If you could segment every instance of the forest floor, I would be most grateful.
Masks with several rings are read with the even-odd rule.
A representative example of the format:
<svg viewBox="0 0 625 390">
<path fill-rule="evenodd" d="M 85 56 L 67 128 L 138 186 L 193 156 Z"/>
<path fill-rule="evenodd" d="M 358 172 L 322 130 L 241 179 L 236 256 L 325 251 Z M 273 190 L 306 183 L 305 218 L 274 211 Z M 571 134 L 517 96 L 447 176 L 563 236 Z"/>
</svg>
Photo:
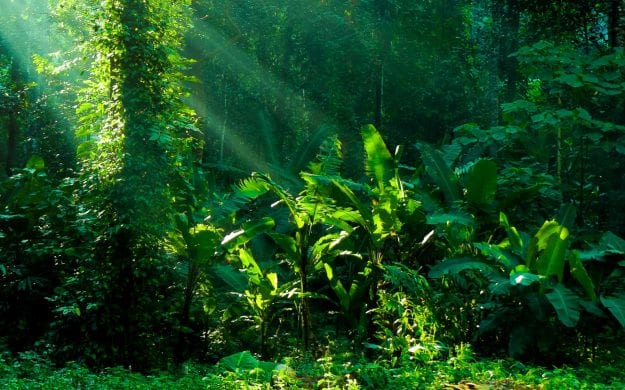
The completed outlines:
<svg viewBox="0 0 625 390">
<path fill-rule="evenodd" d="M 614 364 L 587 363 L 581 366 L 552 368 L 528 365 L 512 360 L 477 360 L 470 358 L 455 357 L 448 360 L 418 364 L 400 364 L 400 368 L 388 368 L 384 364 L 330 357 L 307 363 L 291 361 L 292 367 L 282 364 L 270 373 L 259 369 L 231 371 L 219 364 L 212 366 L 187 363 L 175 372 L 159 372 L 149 375 L 141 374 L 117 367 L 95 372 L 74 362 L 60 369 L 53 368 L 36 355 L 23 354 L 15 359 L 0 359 L 0 388 L 5 389 L 207 389 L 424 389 L 493 389 L 625 389 L 625 361 L 618 361 Z"/>
</svg>

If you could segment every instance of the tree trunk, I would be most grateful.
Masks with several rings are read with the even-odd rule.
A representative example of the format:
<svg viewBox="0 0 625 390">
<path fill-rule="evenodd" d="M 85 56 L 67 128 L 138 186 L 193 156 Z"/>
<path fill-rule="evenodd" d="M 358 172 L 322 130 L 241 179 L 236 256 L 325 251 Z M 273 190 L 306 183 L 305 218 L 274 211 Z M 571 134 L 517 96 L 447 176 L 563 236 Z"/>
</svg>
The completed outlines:
<svg viewBox="0 0 625 390">
<path fill-rule="evenodd" d="M 517 71 L 518 65 L 515 57 L 510 57 L 510 55 L 518 50 L 519 46 L 518 38 L 520 23 L 520 16 L 519 7 L 515 1 L 509 1 L 494 2 L 493 16 L 495 19 L 495 33 L 494 38 L 497 46 L 499 78 L 505 82 L 505 88 L 503 91 L 502 100 L 506 102 L 510 102 L 516 99 L 516 95 L 518 76 Z"/>
<path fill-rule="evenodd" d="M 193 263 L 190 264 L 184 293 L 183 307 L 180 315 L 178 337 L 177 343 L 174 352 L 174 360 L 176 364 L 181 364 L 184 360 L 188 347 L 187 328 L 189 327 L 190 311 L 193 295 L 199 274 L 199 268 L 197 264 Z"/>
<path fill-rule="evenodd" d="M 7 127 L 7 150 L 5 164 L 5 170 L 7 175 L 11 175 L 11 170 L 16 167 L 19 127 L 19 123 L 18 119 L 20 111 L 21 101 L 17 96 L 18 92 L 19 78 L 19 71 L 18 66 L 14 60 L 11 66 L 11 70 L 10 74 L 11 78 L 11 86 L 16 96 L 14 97 L 13 106 L 9 113 Z"/>
<path fill-rule="evenodd" d="M 10 176 L 12 170 L 15 166 L 17 143 L 18 134 L 19 128 L 17 118 L 17 111 L 15 110 L 9 114 L 7 129 L 7 149 L 5 165 L 5 170 L 7 175 Z"/>
<path fill-rule="evenodd" d="M 621 11 L 620 6 L 623 0 L 611 0 L 609 6 L 609 20 L 608 35 L 610 48 L 615 49 L 619 44 L 619 36 Z"/>
</svg>

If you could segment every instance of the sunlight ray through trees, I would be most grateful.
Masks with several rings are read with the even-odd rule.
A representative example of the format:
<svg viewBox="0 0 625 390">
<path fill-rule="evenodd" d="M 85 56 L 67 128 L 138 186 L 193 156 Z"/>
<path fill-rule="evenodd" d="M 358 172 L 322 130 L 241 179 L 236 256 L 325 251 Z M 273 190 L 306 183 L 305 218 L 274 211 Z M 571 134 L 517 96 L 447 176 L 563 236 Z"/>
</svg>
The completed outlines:
<svg viewBox="0 0 625 390">
<path fill-rule="evenodd" d="M 57 388 L 282 388 L 286 389 L 483 388 L 622 388 L 625 323 L 625 196 L 622 174 L 625 164 L 625 7 L 621 1 L 567 2 L 522 1 L 306 0 L 0 0 L 0 388 L 38 388 L 44 377 Z"/>
</svg>

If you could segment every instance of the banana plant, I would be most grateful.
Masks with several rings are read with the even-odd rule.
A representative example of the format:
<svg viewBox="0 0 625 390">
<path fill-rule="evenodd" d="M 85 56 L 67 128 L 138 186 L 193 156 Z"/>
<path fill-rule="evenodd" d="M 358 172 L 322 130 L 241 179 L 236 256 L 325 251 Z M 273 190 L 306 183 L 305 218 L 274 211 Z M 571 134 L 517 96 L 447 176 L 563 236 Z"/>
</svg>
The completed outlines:
<svg viewBox="0 0 625 390">
<path fill-rule="evenodd" d="M 206 270 L 220 255 L 219 244 L 223 234 L 222 230 L 210 224 L 194 223 L 190 214 L 180 213 L 174 216 L 176 229 L 169 232 L 165 240 L 165 246 L 167 250 L 184 260 L 181 268 L 186 277 L 183 304 L 180 315 L 180 329 L 178 349 L 177 353 L 181 353 L 181 350 L 184 346 L 185 335 L 188 331 L 191 306 L 193 297 L 196 290 L 202 269 Z"/>
<path fill-rule="evenodd" d="M 595 284 L 583 264 L 579 251 L 569 249 L 571 239 L 569 230 L 565 225 L 570 225 L 574 219 L 574 208 L 570 205 L 564 205 L 557 220 L 546 221 L 533 236 L 518 231 L 515 227 L 510 225 L 507 216 L 500 212 L 500 226 L 505 232 L 505 237 L 500 243 L 479 242 L 473 244 L 474 252 L 468 255 L 445 260 L 430 269 L 430 277 L 439 278 L 445 275 L 458 275 L 468 270 L 483 275 L 489 284 L 490 300 L 482 306 L 493 310 L 481 323 L 481 332 L 488 331 L 505 317 L 510 318 L 511 312 L 500 305 L 508 299 L 518 300 L 535 315 L 525 323 L 520 322 L 512 327 L 510 349 L 512 354 L 520 352 L 525 348 L 520 343 L 526 341 L 537 328 L 538 324 L 548 320 L 547 307 L 551 306 L 560 322 L 567 327 L 575 327 L 580 319 L 580 313 L 585 310 L 598 315 L 602 315 L 598 302 L 611 312 L 616 311 L 618 316 L 619 308 L 614 305 L 618 300 L 613 297 L 598 299 Z M 583 295 L 577 291 L 583 291 Z"/>
<path fill-rule="evenodd" d="M 241 295 L 251 313 L 251 318 L 254 323 L 254 327 L 258 332 L 260 340 L 260 353 L 263 358 L 268 357 L 267 343 L 269 326 L 278 312 L 277 307 L 279 303 L 287 299 L 294 294 L 296 287 L 294 283 L 286 281 L 280 284 L 278 272 L 274 272 L 269 269 L 262 269 L 251 250 L 240 246 L 230 257 L 238 259 L 240 265 L 245 272 L 248 282 L 248 286 Z"/>
<path fill-rule="evenodd" d="M 364 331 L 366 322 L 366 308 L 372 304 L 371 299 L 377 296 L 377 286 L 383 275 L 385 260 L 402 261 L 402 257 L 408 257 L 409 247 L 414 244 L 414 238 L 406 234 L 405 228 L 409 225 L 414 229 L 424 226 L 425 222 L 420 203 L 412 197 L 412 193 L 400 176 L 400 162 L 402 148 L 398 148 L 395 155 L 391 154 L 377 129 L 373 125 L 364 126 L 361 132 L 365 154 L 364 172 L 370 182 L 358 185 L 339 177 L 332 178 L 331 185 L 342 195 L 336 197 L 342 207 L 340 216 L 342 220 L 350 223 L 354 227 L 349 233 L 352 237 L 352 241 L 364 243 L 366 257 L 361 260 L 359 268 L 347 278 L 337 276 L 337 266 L 331 261 L 324 261 L 323 266 L 330 284 L 338 299 L 341 310 L 352 324 L 352 329 Z M 330 260 L 338 256 L 329 256 Z"/>
<path fill-rule="evenodd" d="M 414 237 L 402 237 L 403 231 L 409 221 L 412 225 L 421 226 L 425 222 L 420 203 L 413 196 L 409 186 L 400 177 L 400 160 L 403 149 L 398 146 L 395 156 L 391 154 L 378 131 L 371 124 L 363 128 L 361 132 L 365 151 L 365 173 L 370 183 L 355 187 L 351 182 L 338 178 L 332 179 L 332 185 L 343 195 L 345 207 L 350 208 L 353 212 L 349 221 L 359 227 L 364 233 L 370 265 L 372 269 L 381 268 L 384 257 L 404 246 L 409 245 L 414 241 Z M 399 252 L 393 255 L 398 256 Z"/>
<path fill-rule="evenodd" d="M 603 234 L 598 242 L 590 247 L 590 249 L 579 252 L 579 258 L 589 265 L 590 273 L 593 280 L 598 287 L 601 304 L 607 309 L 623 328 L 625 328 L 625 288 L 623 287 L 622 278 L 625 271 L 625 240 L 609 231 Z"/>
<path fill-rule="evenodd" d="M 445 154 L 426 143 L 416 143 L 417 148 L 420 152 L 426 176 L 442 195 L 442 199 L 438 199 L 429 192 L 423 191 L 418 193 L 424 209 L 428 212 L 427 219 L 427 224 L 434 226 L 434 231 L 448 242 L 447 247 L 453 252 L 462 252 L 471 243 L 478 232 L 475 214 L 482 214 L 481 220 L 488 220 L 495 209 L 495 197 L 497 190 L 497 164 L 491 159 L 479 159 L 463 166 L 452 169 L 451 164 L 458 157 L 449 152 Z M 423 186 L 422 178 L 418 178 L 419 182 Z"/>
<path fill-rule="evenodd" d="M 282 251 L 282 255 L 296 276 L 298 286 L 295 296 L 299 299 L 298 308 L 303 338 L 303 347 L 306 351 L 310 345 L 311 332 L 309 299 L 321 296 L 309 290 L 309 280 L 315 272 L 319 272 L 322 268 L 319 264 L 320 259 L 329 255 L 321 249 L 333 234 L 343 229 L 352 229 L 345 219 L 349 219 L 348 213 L 335 208 L 332 200 L 327 197 L 322 185 L 314 180 L 305 181 L 305 188 L 296 196 L 266 175 L 256 174 L 240 184 L 239 193 L 232 198 L 238 202 L 246 202 L 268 193 L 272 194 L 279 199 L 271 206 L 275 208 L 282 206 L 286 208 L 289 217 L 288 224 L 279 231 L 272 230 L 276 223 L 269 217 L 262 218 L 259 223 L 247 225 L 227 235 L 221 243 L 228 248 L 239 248 L 257 234 L 264 233 L 273 240 Z M 328 140 L 322 148 L 322 153 L 328 154 L 311 165 L 318 176 L 330 176 L 330 172 L 337 168 L 336 159 L 329 144 L 338 141 Z M 325 235 L 319 234 L 319 231 L 330 231 Z"/>
<path fill-rule="evenodd" d="M 240 297 L 251 314 L 248 318 L 252 320 L 255 329 L 259 335 L 261 356 L 268 356 L 267 343 L 269 327 L 278 311 L 278 306 L 286 301 L 299 294 L 298 286 L 295 280 L 288 278 L 281 282 L 277 264 L 270 258 L 259 261 L 255 252 L 250 244 L 252 240 L 264 234 L 271 237 L 276 235 L 274 228 L 276 224 L 272 217 L 262 217 L 256 220 L 245 223 L 238 229 L 226 235 L 220 243 L 227 253 L 226 258 L 230 265 L 223 265 L 215 270 L 219 277 L 234 290 L 233 293 Z M 245 276 L 245 282 L 241 281 L 239 273 L 232 269 L 231 264 L 243 272 Z M 264 183 L 272 187 L 272 182 L 268 181 Z M 281 195 L 287 196 L 287 192 Z"/>
</svg>

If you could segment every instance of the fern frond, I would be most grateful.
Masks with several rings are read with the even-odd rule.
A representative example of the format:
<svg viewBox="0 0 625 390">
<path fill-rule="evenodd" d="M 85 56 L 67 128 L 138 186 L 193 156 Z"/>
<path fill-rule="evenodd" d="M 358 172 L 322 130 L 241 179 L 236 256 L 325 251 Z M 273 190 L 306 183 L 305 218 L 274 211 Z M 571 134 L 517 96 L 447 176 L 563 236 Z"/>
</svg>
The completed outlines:
<svg viewBox="0 0 625 390">
<path fill-rule="evenodd" d="M 342 165 L 342 153 L 341 149 L 342 145 L 336 134 L 325 139 L 320 146 L 319 151 L 314 161 L 310 162 L 308 167 L 311 173 L 316 175 L 333 177 L 340 176 L 340 173 Z"/>
<path fill-rule="evenodd" d="M 328 139 L 331 133 L 336 132 L 331 127 L 324 125 L 314 130 L 312 136 L 301 146 L 294 152 L 293 159 L 289 166 L 290 172 L 300 172 L 306 169 L 309 162 L 313 160 L 322 144 Z"/>
<path fill-rule="evenodd" d="M 242 180 L 239 184 L 233 186 L 233 192 L 219 204 L 218 207 L 213 208 L 208 218 L 214 223 L 222 220 L 229 216 L 234 214 L 243 208 L 252 201 L 267 193 L 271 189 L 268 183 L 262 178 L 253 176 Z"/>
</svg>

